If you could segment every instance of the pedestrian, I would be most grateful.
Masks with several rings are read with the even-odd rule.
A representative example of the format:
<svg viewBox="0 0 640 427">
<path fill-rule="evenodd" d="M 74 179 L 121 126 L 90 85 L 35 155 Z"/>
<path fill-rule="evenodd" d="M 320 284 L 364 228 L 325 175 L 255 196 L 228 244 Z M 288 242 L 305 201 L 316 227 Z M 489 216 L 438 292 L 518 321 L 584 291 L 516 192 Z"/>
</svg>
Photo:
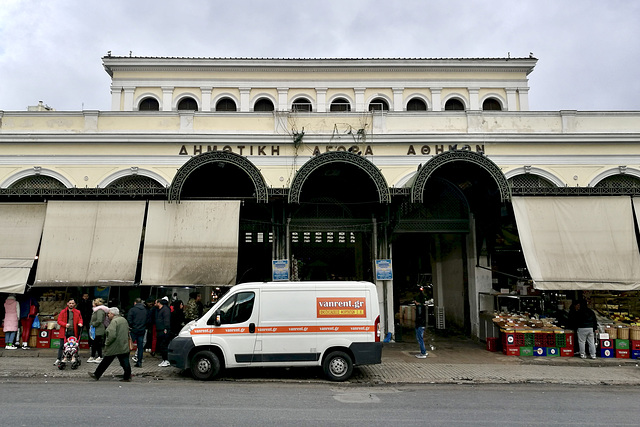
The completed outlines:
<svg viewBox="0 0 640 427">
<path fill-rule="evenodd" d="M 20 307 L 14 295 L 9 295 L 4 302 L 4 310 L 5 312 L 3 322 L 3 330 L 5 334 L 5 349 L 12 350 L 18 349 L 15 345 L 15 341 L 18 329 L 19 329 Z"/>
<path fill-rule="evenodd" d="M 132 358 L 135 363 L 134 367 L 142 367 L 143 354 L 144 350 L 144 338 L 145 338 L 148 316 L 147 310 L 141 298 L 136 298 L 134 305 L 127 313 L 127 320 L 129 325 L 131 338 L 137 345 L 137 351 Z"/>
<path fill-rule="evenodd" d="M 20 324 L 22 332 L 21 335 L 22 349 L 28 349 L 28 343 L 33 323 L 35 318 L 39 311 L 39 304 L 36 298 L 31 295 L 28 292 L 22 296 L 20 303 Z"/>
<path fill-rule="evenodd" d="M 156 318 L 155 322 L 156 326 L 157 344 L 157 352 L 160 352 L 163 361 L 157 366 L 164 367 L 170 366 L 168 359 L 168 346 L 170 338 L 169 334 L 171 326 L 171 313 L 170 309 L 167 305 L 169 299 L 160 299 L 157 303 L 158 310 L 156 314 Z"/>
<path fill-rule="evenodd" d="M 415 320 L 415 330 L 416 338 L 418 342 L 420 350 L 420 353 L 415 356 L 418 358 L 426 358 L 428 355 L 424 342 L 424 334 L 426 326 L 426 296 L 424 293 L 424 288 L 420 286 L 420 291 L 418 295 L 414 301 L 416 307 Z"/>
<path fill-rule="evenodd" d="M 184 310 L 185 316 L 185 321 L 188 322 L 199 319 L 198 310 L 197 299 L 199 294 L 195 292 L 191 292 L 189 295 L 189 299 Z"/>
<path fill-rule="evenodd" d="M 185 318 L 184 309 L 184 305 L 181 300 L 177 300 L 172 303 L 172 309 L 170 321 L 170 335 L 171 339 L 177 336 L 184 325 Z"/>
<path fill-rule="evenodd" d="M 83 332 L 87 332 L 89 348 L 93 347 L 92 346 L 92 339 L 89 335 L 90 323 L 93 311 L 93 304 L 89 297 L 89 293 L 84 292 L 78 302 L 77 308 L 81 312 L 83 323 Z M 80 341 L 81 337 L 78 337 L 78 342 Z"/>
<path fill-rule="evenodd" d="M 94 372 L 89 372 L 89 376 L 97 381 L 117 356 L 120 364 L 124 371 L 123 377 L 121 381 L 127 382 L 131 382 L 131 367 L 129 361 L 129 326 L 126 319 L 120 316 L 119 308 L 115 307 L 110 307 L 108 316 L 111 321 L 105 332 L 105 346 L 104 357 Z"/>
<path fill-rule="evenodd" d="M 109 324 L 108 318 L 109 308 L 105 307 L 103 298 L 95 298 L 92 302 L 92 313 L 90 321 L 90 326 L 93 326 L 95 330 L 95 336 L 92 341 L 90 358 L 87 361 L 87 363 L 98 363 L 102 362 L 104 339 L 107 325 Z"/>
<path fill-rule="evenodd" d="M 66 338 L 73 336 L 78 338 L 83 325 L 82 316 L 80 312 L 76 307 L 76 302 L 74 298 L 70 298 L 67 303 L 67 307 L 61 310 L 56 321 L 60 327 L 58 334 L 60 341 L 57 355 L 57 359 L 54 363 L 54 365 L 58 365 L 62 359 L 62 355 Z"/>
<path fill-rule="evenodd" d="M 587 357 L 585 349 L 586 345 L 584 344 L 588 343 L 590 355 L 591 359 L 596 359 L 595 334 L 598 328 L 595 314 L 592 310 L 588 308 L 586 300 L 582 299 L 574 304 L 572 312 L 570 314 L 570 320 L 573 327 L 576 330 L 580 356 L 583 360 Z"/>
</svg>

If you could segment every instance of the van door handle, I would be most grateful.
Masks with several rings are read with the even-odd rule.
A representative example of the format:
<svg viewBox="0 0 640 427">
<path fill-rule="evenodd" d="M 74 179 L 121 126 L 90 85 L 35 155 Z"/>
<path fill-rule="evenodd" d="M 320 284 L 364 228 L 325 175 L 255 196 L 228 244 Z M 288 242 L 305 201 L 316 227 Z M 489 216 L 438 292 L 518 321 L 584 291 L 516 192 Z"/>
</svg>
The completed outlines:
<svg viewBox="0 0 640 427">
<path fill-rule="evenodd" d="M 249 328 L 249 332 L 251 333 L 255 333 L 255 329 L 256 327 L 255 323 L 250 323 Z"/>
</svg>

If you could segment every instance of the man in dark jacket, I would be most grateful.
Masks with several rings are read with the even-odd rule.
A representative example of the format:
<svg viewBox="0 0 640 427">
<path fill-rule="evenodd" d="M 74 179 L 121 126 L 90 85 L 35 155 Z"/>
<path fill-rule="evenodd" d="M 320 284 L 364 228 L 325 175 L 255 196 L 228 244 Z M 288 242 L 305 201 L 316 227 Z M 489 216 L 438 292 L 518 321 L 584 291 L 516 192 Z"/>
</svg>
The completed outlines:
<svg viewBox="0 0 640 427">
<path fill-rule="evenodd" d="M 426 358 L 428 355 L 424 342 L 424 334 L 426 326 L 426 297 L 424 293 L 424 289 L 421 287 L 418 295 L 414 302 L 416 306 L 415 321 L 415 328 L 416 338 L 418 342 L 420 350 L 420 354 L 415 355 L 418 358 Z"/>
<path fill-rule="evenodd" d="M 580 357 L 586 359 L 585 342 L 587 342 L 589 346 L 590 356 L 592 359 L 596 359 L 595 337 L 595 333 L 597 330 L 597 320 L 594 312 L 588 308 L 586 300 L 580 300 L 574 304 L 572 312 L 570 314 L 570 321 L 573 327 L 576 331 L 579 347 Z"/>
<path fill-rule="evenodd" d="M 78 302 L 77 307 L 81 313 L 83 322 L 83 331 L 86 331 L 88 337 L 89 344 L 89 348 L 93 346 L 92 340 L 89 335 L 90 324 L 93 311 L 93 302 L 89 298 L 89 293 L 83 293 L 82 296 Z M 78 341 L 80 341 L 81 337 L 78 337 Z"/>
<path fill-rule="evenodd" d="M 148 316 L 146 307 L 143 303 L 141 298 L 136 298 L 134 306 L 129 311 L 127 315 L 127 320 L 129 325 L 130 333 L 132 341 L 136 343 L 137 347 L 137 353 L 132 358 L 135 363 L 134 367 L 142 367 L 143 354 L 144 350 L 144 339 L 146 331 L 147 319 Z"/>
<path fill-rule="evenodd" d="M 129 356 L 129 327 L 125 318 L 121 317 L 117 307 L 110 307 L 108 316 L 111 321 L 105 333 L 105 349 L 103 358 L 94 372 L 88 372 L 89 376 L 96 380 L 100 378 L 116 357 L 117 357 L 124 371 L 123 379 L 120 381 L 131 382 L 131 369 L 128 358 Z"/>
<path fill-rule="evenodd" d="M 168 299 L 159 299 L 157 304 L 158 310 L 156 315 L 156 319 L 157 351 L 161 354 L 163 361 L 157 366 L 166 367 L 170 366 L 168 359 L 168 346 L 170 338 L 169 334 L 171 325 L 170 320 L 171 316 L 171 312 L 168 306 Z"/>
</svg>

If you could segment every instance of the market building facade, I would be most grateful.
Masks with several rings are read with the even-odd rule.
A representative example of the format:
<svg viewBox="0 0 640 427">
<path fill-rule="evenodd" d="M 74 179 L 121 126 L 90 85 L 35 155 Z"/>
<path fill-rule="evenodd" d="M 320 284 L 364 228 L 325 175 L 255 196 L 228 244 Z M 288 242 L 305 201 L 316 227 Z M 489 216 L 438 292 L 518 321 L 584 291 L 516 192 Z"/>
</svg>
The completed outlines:
<svg viewBox="0 0 640 427">
<path fill-rule="evenodd" d="M 634 290 L 640 286 L 640 266 L 633 203 L 640 187 L 640 112 L 529 111 L 528 76 L 535 68 L 537 58 L 429 59 L 243 59 L 125 57 L 103 56 L 105 70 L 111 77 L 111 111 L 0 111 L 0 228 L 4 241 L 0 255 L 0 292 L 75 290 L 92 288 L 109 289 L 124 301 L 159 291 L 182 297 L 197 288 L 210 300 L 219 288 L 249 281 L 290 280 L 368 280 L 377 284 L 384 332 L 395 333 L 397 324 L 405 321 L 401 307 L 412 302 L 420 284 L 432 292 L 436 328 L 459 327 L 469 335 L 482 337 L 483 296 L 501 292 L 524 294 L 546 289 L 561 292 L 601 289 Z"/>
</svg>

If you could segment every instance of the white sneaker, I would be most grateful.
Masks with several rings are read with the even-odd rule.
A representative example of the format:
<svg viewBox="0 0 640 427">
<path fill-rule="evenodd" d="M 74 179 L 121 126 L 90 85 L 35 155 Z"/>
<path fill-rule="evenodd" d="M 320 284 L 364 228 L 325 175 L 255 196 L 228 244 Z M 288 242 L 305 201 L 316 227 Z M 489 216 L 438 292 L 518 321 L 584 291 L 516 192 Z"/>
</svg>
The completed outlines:
<svg viewBox="0 0 640 427">
<path fill-rule="evenodd" d="M 428 353 L 426 354 L 418 354 L 414 357 L 419 358 L 427 358 L 428 354 Z"/>
<path fill-rule="evenodd" d="M 54 366 L 57 366 L 60 362 L 59 358 L 58 360 L 57 358 L 55 362 L 54 361 Z"/>
<path fill-rule="evenodd" d="M 95 359 L 92 357 L 91 357 L 85 362 L 90 363 L 94 363 Z"/>
<path fill-rule="evenodd" d="M 93 362 L 94 363 L 99 363 L 103 360 L 102 359 L 101 357 L 98 357 L 94 359 Z"/>
<path fill-rule="evenodd" d="M 165 360 L 163 361 L 157 366 L 162 367 L 166 367 L 170 366 L 170 365 L 169 361 Z"/>
<path fill-rule="evenodd" d="M 138 358 L 137 355 L 133 355 L 132 358 L 133 362 L 138 362 Z"/>
</svg>

